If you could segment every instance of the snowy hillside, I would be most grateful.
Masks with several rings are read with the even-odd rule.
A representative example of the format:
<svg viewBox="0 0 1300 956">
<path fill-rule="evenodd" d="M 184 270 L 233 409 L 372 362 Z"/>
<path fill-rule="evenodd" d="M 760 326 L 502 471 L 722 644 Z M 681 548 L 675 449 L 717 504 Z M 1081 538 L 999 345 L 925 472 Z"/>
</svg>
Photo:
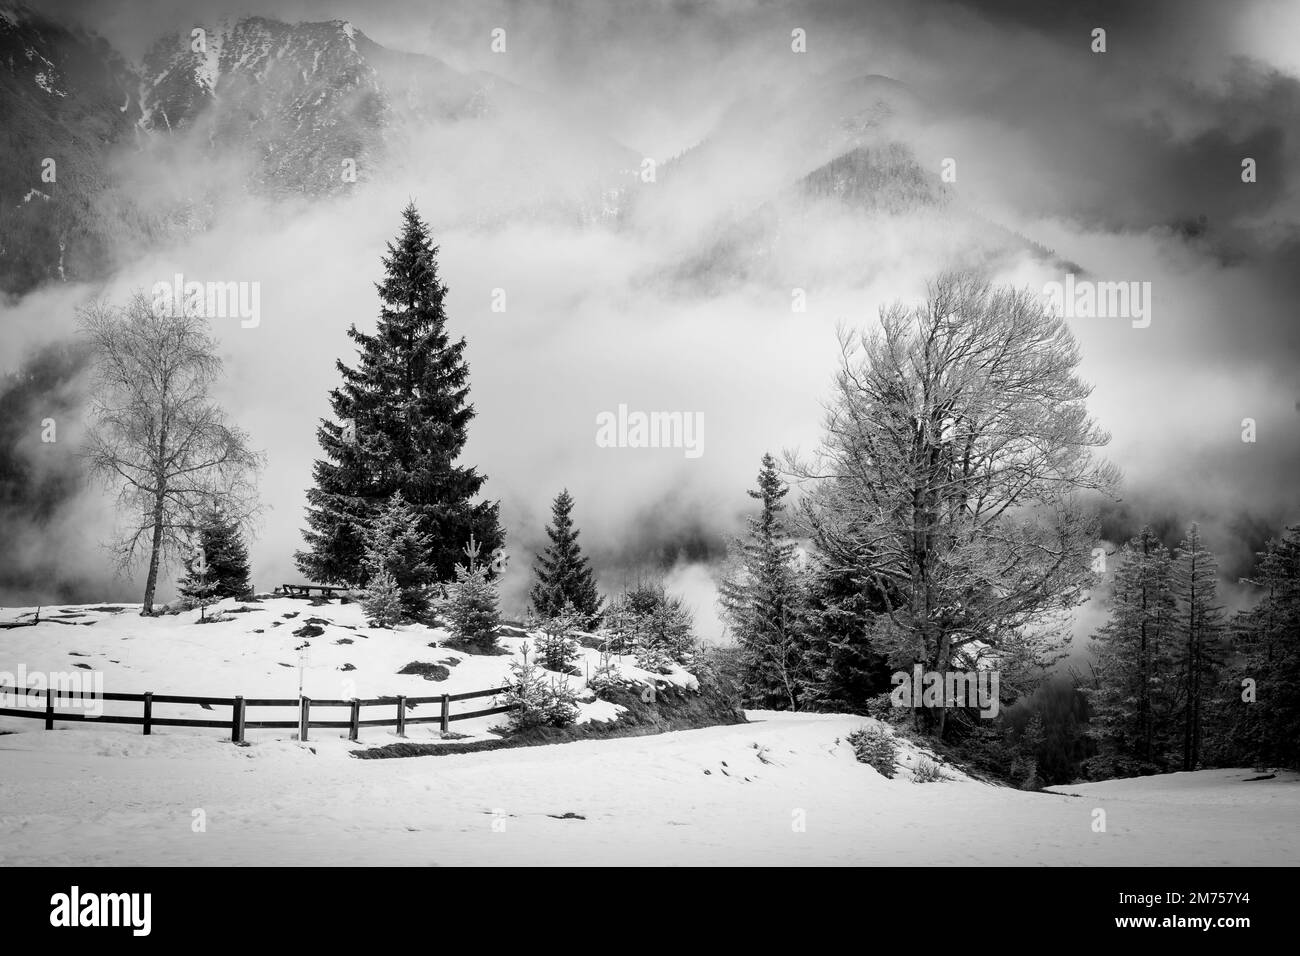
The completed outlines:
<svg viewBox="0 0 1300 956">
<path fill-rule="evenodd" d="M 394 696 L 423 697 L 485 690 L 511 683 L 510 664 L 522 657 L 522 646 L 533 642 L 521 636 L 499 638 L 502 655 L 474 655 L 440 646 L 451 636 L 445 630 L 410 624 L 391 630 L 367 627 L 360 605 L 335 601 L 319 604 L 291 598 L 268 598 L 259 602 L 222 601 L 206 611 L 223 619 L 200 624 L 198 611 L 152 617 L 139 617 L 137 605 L 98 605 L 43 608 L 39 625 L 0 630 L 0 674 L 77 672 L 103 673 L 103 692 L 187 696 L 297 698 L 300 645 L 309 645 L 302 672 L 303 694 L 314 699 L 343 699 Z M 632 656 L 618 657 L 620 672 L 631 681 L 696 688 L 695 678 L 680 669 L 666 675 L 640 670 Z M 155 717 L 229 719 L 229 707 L 204 713 L 196 705 L 156 704 Z M 581 694 L 579 722 L 614 719 L 620 707 Z M 482 739 L 505 718 L 498 715 L 453 723 L 454 732 Z M 569 686 L 585 692 L 587 675 L 595 671 L 600 653 L 585 646 Z M 0 716 L 0 731 L 44 733 L 41 721 Z M 407 738 L 421 743 L 439 739 L 435 723 L 409 726 Z M 363 744 L 387 743 L 397 739 L 389 728 L 366 728 L 360 737 Z M 0 624 L 31 621 L 36 608 L 0 609 Z M 294 709 L 258 708 L 256 720 L 296 719 Z M 106 702 L 105 713 L 139 716 L 140 703 Z M 289 736 L 282 730 L 248 730 L 250 740 Z M 139 727 L 106 724 L 103 732 L 140 733 Z M 422 663 L 434 679 L 400 671 Z M 337 731 L 313 731 L 313 737 L 340 736 Z M 220 730 L 186 731 L 221 738 Z M 179 729 L 164 728 L 156 732 L 175 735 Z M 417 708 L 409 716 L 428 716 Z"/>
<path fill-rule="evenodd" d="M 133 726 L 65 724 L 46 732 L 41 721 L 0 717 L 0 843 L 10 864 L 112 864 L 126 853 L 142 864 L 476 864 L 1157 864 L 1292 863 L 1300 852 L 1300 774 L 1251 781 L 1249 771 L 1216 770 L 1066 787 L 1039 794 L 988 785 L 945 765 L 941 782 L 916 783 L 913 771 L 931 754 L 900 740 L 898 773 L 890 780 L 856 759 L 847 735 L 873 721 L 859 717 L 751 711 L 752 723 L 642 736 L 433 757 L 355 760 L 352 752 L 396 742 L 392 728 L 365 727 L 356 745 L 340 729 L 318 730 L 303 744 L 290 731 L 249 730 L 249 747 L 235 747 L 217 729 L 161 728 L 147 738 Z M 310 644 L 303 689 L 312 698 L 458 693 L 502 685 L 525 638 L 502 637 L 502 656 L 470 655 L 439 646 L 448 633 L 417 625 L 384 630 L 366 626 L 359 605 L 271 597 L 259 603 L 221 602 L 222 620 L 199 625 L 196 612 L 143 619 L 128 605 L 43 608 L 39 625 L 0 630 L 0 671 L 102 671 L 106 692 L 294 697 L 298 682 L 297 646 Z M 442 743 L 449 748 L 490 738 L 500 715 L 453 724 L 469 737 Z M 650 675 L 622 657 L 622 672 L 634 679 L 695 687 L 690 674 Z M 607 720 L 620 708 L 585 696 L 580 721 Z M 440 681 L 398 672 L 413 662 L 442 666 Z M 441 741 L 435 722 L 407 728 L 414 743 Z M 575 687 L 582 688 L 597 653 L 585 647 Z M 5 609 L 0 624 L 31 620 L 34 609 Z M 1106 812 L 1105 832 L 1095 830 L 1096 810 Z M 172 706 L 185 716 L 225 716 Z M 205 829 L 191 828 L 199 810 Z"/>
<path fill-rule="evenodd" d="M 844 737 L 863 722 L 860 718 L 751 712 L 753 724 L 438 758 L 357 761 L 337 738 L 311 745 L 269 740 L 241 749 L 214 738 L 172 734 L 148 738 L 88 730 L 0 736 L 0 843 L 10 864 L 111 864 L 125 858 L 148 865 L 357 865 L 640 864 L 1139 865 L 1292 864 L 1300 853 L 1300 775 L 1244 783 L 1249 773 L 1217 770 L 1063 788 L 1080 796 L 1021 792 L 966 780 L 918 785 L 901 775 L 890 781 L 855 759 Z M 1096 808 L 1107 811 L 1107 831 L 1093 830 Z M 194 832 L 195 811 L 202 811 L 204 832 Z"/>
</svg>

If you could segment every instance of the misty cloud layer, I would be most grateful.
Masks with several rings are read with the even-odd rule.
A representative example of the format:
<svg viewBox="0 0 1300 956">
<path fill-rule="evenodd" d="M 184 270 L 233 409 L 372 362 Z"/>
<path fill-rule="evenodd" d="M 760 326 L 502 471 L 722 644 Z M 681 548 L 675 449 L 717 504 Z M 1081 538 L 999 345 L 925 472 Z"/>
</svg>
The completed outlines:
<svg viewBox="0 0 1300 956">
<path fill-rule="evenodd" d="M 919 295 L 927 278 L 993 241 L 981 222 L 1004 227 L 1053 253 L 1016 245 L 987 261 L 1001 281 L 1040 288 L 1072 263 L 1097 280 L 1151 282 L 1152 325 L 1136 330 L 1124 319 L 1074 319 L 1096 418 L 1115 436 L 1107 455 L 1125 470 L 1124 501 L 1107 509 L 1107 531 L 1117 545 L 1148 521 L 1177 540 L 1188 521 L 1200 521 L 1229 581 L 1249 571 L 1252 550 L 1300 516 L 1300 337 L 1293 307 L 1300 283 L 1299 66 L 1275 40 L 1300 28 L 1300 17 L 1280 4 L 1144 4 L 1141 15 L 1100 5 L 1094 18 L 1039 4 L 665 3 L 616 8 L 607 4 L 272 2 L 230 5 L 196 3 L 49 4 L 50 10 L 81 19 L 134 57 L 158 34 L 249 12 L 288 20 L 346 18 L 380 45 L 437 56 L 461 71 L 488 70 L 549 103 L 544 120 L 525 106 L 477 121 L 440 121 L 405 133 L 381 167 L 343 198 L 275 204 L 232 190 L 213 212 L 211 228 L 171 245 L 139 251 L 102 285 L 52 285 L 4 306 L 2 373 L 72 331 L 75 307 L 95 297 L 115 300 L 180 272 L 192 279 L 261 282 L 261 325 L 215 319 L 227 366 L 219 397 L 269 458 L 261 489 L 268 509 L 251 557 L 259 589 L 295 580 L 305 490 L 337 358 L 353 359 L 346 327 L 374 325 L 381 254 L 410 198 L 435 231 L 452 332 L 466 335 L 475 408 L 466 458 L 484 471 L 508 532 L 507 612 L 521 606 L 552 497 L 567 486 L 577 500 L 575 516 L 606 590 L 646 573 L 686 593 L 706 637 L 719 633 L 709 573 L 742 525 L 761 454 L 814 446 L 836 356 L 835 323 L 871 324 L 881 304 Z M 926 172 L 956 159 L 955 215 L 934 209 L 865 214 L 851 206 L 780 199 L 797 181 L 834 157 L 843 134 L 832 118 L 886 95 L 854 83 L 873 74 L 901 83 L 879 136 L 905 144 Z M 84 599 L 131 598 L 132 587 L 111 577 L 93 547 L 112 525 L 108 500 L 86 488 L 39 535 L 26 528 L 4 560 L 82 574 Z M 587 224 L 520 212 L 549 197 L 582 195 L 591 186 L 591 144 L 665 162 L 696 145 L 655 184 L 637 184 L 625 217 Z M 619 407 L 704 414 L 704 455 L 690 460 L 678 449 L 602 449 L 594 441 L 596 415 Z M 702 284 L 681 280 L 684 264 L 712 265 L 713 243 L 768 202 L 782 227 L 760 269 Z M 142 199 L 159 187 L 184 193 L 241 173 L 192 163 L 185 152 L 145 150 L 118 157 Z M 1091 27 L 1107 27 L 1110 53 L 1089 52 Z M 508 53 L 490 53 L 489 30 L 508 29 Z M 808 54 L 790 53 L 792 28 L 807 29 Z M 1241 183 L 1241 158 L 1257 160 L 1259 182 Z M 807 312 L 790 311 L 793 285 L 808 289 Z M 0 600 L 36 603 L 32 588 L 17 588 Z M 1257 421 L 1258 442 L 1240 441 L 1245 417 Z M 506 290 L 506 312 L 491 311 L 494 289 Z"/>
</svg>

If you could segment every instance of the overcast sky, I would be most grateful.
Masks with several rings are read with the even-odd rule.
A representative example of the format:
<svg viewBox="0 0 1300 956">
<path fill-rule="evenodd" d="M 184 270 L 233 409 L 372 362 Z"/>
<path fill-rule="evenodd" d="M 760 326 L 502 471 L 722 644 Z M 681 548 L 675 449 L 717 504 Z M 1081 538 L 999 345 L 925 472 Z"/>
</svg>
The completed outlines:
<svg viewBox="0 0 1300 956">
<path fill-rule="evenodd" d="M 134 58 L 159 34 L 246 13 L 296 20 L 345 18 L 382 45 L 437 56 L 461 70 L 489 70 L 544 95 L 572 124 L 526 139 L 547 149 L 521 156 L 515 136 L 530 116 L 424 131 L 382 176 L 346 200 L 276 210 L 232 201 L 213 232 L 130 264 L 104 288 L 50 288 L 15 305 L 4 318 L 9 343 L 32 342 L 67 331 L 74 305 L 92 293 L 118 296 L 178 271 L 197 277 L 261 281 L 263 319 L 260 328 L 218 327 L 228 363 L 222 398 L 270 459 L 262 485 L 270 510 L 253 552 L 258 587 L 298 579 L 289 559 L 298 545 L 317 419 L 326 414 L 335 356 L 351 358 L 346 326 L 374 324 L 379 256 L 413 197 L 439 241 L 453 333 L 466 335 L 477 416 L 465 458 L 485 471 L 510 536 L 509 597 L 519 601 L 552 496 L 566 486 L 606 589 L 654 566 L 689 597 L 707 637 L 718 632 L 709 576 L 726 535 L 738 529 L 762 452 L 813 446 L 836 357 L 835 322 L 870 324 L 886 301 L 914 299 L 943 262 L 943 240 L 922 223 L 822 220 L 816 250 L 788 248 L 781 275 L 816 274 L 807 314 L 790 313 L 788 294 L 759 281 L 706 291 L 662 278 L 699 250 L 699 230 L 781 184 L 816 145 L 789 142 L 806 131 L 773 105 L 790 90 L 829 90 L 851 77 L 878 73 L 903 83 L 915 104 L 900 130 L 926 169 L 955 158 L 960 202 L 1104 280 L 1150 282 L 1154 304 L 1148 329 L 1117 319 L 1074 319 L 1096 417 L 1115 437 L 1106 454 L 1126 472 L 1124 496 L 1107 525 L 1118 540 L 1149 519 L 1171 527 L 1197 519 L 1231 574 L 1246 571 L 1250 550 L 1300 516 L 1300 338 L 1295 305 L 1299 291 L 1300 5 L 1277 2 L 1086 4 L 1018 3 L 830 3 L 380 2 L 53 2 L 41 6 L 85 21 Z M 563 177 L 581 162 L 572 132 L 606 135 L 644 156 L 666 159 L 706 139 L 716 146 L 711 188 L 682 189 L 632 228 L 568 227 L 522 220 L 487 228 L 472 226 L 475 210 Z M 595 414 L 619 405 L 704 413 L 704 454 L 696 460 L 670 450 L 598 449 L 593 440 Z M 1005 264 L 1000 280 L 1039 287 L 1062 272 L 1027 254 Z M 87 500 L 67 532 L 80 535 L 102 510 Z M 492 28 L 507 29 L 507 54 L 490 53 Z M 790 53 L 791 29 L 807 30 L 807 54 Z M 492 288 L 508 290 L 507 313 L 489 311 Z M 1241 183 L 1242 158 L 1258 161 L 1258 183 Z M 1107 30 L 1107 53 L 1090 51 L 1093 28 Z M 1258 441 L 1239 440 L 1244 417 L 1257 420 Z M 82 547 L 67 558 L 92 566 L 97 557 Z M 149 170 L 146 179 L 184 175 L 183 169 Z"/>
</svg>

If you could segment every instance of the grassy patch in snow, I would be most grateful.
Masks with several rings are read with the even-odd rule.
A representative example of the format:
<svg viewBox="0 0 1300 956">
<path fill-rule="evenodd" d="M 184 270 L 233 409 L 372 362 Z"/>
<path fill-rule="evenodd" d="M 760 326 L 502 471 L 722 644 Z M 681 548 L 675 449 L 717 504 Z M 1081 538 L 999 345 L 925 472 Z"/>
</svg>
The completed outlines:
<svg viewBox="0 0 1300 956">
<path fill-rule="evenodd" d="M 450 671 L 447 666 L 440 664 L 412 661 L 396 673 L 400 675 L 416 675 L 430 681 L 444 681 L 450 676 Z"/>
</svg>

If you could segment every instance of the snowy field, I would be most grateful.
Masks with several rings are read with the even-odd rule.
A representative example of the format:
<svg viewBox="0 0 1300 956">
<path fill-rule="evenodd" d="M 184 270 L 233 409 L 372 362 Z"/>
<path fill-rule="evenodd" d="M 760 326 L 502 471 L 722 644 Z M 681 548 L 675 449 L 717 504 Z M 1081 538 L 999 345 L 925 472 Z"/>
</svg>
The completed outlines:
<svg viewBox="0 0 1300 956">
<path fill-rule="evenodd" d="M 856 760 L 844 737 L 867 721 L 860 717 L 752 712 L 752 724 L 440 757 L 358 761 L 341 730 L 320 730 L 305 744 L 283 731 L 249 731 L 250 747 L 232 746 L 226 732 L 164 728 L 145 738 L 137 727 L 66 725 L 47 733 L 39 721 L 0 717 L 0 783 L 0 864 L 436 865 L 501 864 L 832 864 L 1191 865 L 1294 864 L 1300 860 L 1300 775 L 1246 782 L 1253 772 L 1219 770 L 1058 788 L 1058 793 L 1034 794 L 986 785 L 947 769 L 951 780 L 918 785 L 909 776 L 922 754 L 905 747 L 899 775 L 890 781 Z M 503 639 L 512 655 L 472 656 L 429 645 L 447 636 L 420 626 L 387 631 L 365 627 L 357 606 L 274 599 L 215 624 L 194 625 L 195 613 L 141 620 L 135 610 L 44 609 L 66 620 L 0 632 L 0 671 L 67 670 L 78 662 L 105 674 L 104 691 L 292 697 L 297 694 L 297 630 L 319 619 L 304 677 L 306 693 L 314 698 L 455 693 L 503 684 L 522 639 Z M 395 673 L 407 663 L 457 660 L 441 682 Z M 500 716 L 451 725 L 480 740 Z M 360 746 L 378 746 L 396 739 L 388 729 L 366 728 Z M 613 706 L 594 701 L 584 708 L 585 719 L 609 719 Z M 437 740 L 434 724 L 410 728 L 413 741 Z M 1095 809 L 1105 810 L 1106 832 L 1094 832 Z M 188 707 L 177 716 L 228 716 Z M 23 620 L 24 609 L 8 609 L 0 621 Z M 677 684 L 694 682 L 682 671 L 669 678 Z M 627 674 L 649 678 L 624 659 Z"/>
<path fill-rule="evenodd" d="M 0 736 L 0 853 L 5 864 L 433 865 L 498 864 L 844 864 L 1174 865 L 1295 864 L 1300 858 L 1300 777 L 1244 782 L 1250 771 L 1210 771 L 1061 788 L 1071 795 L 1025 793 L 966 780 L 916 785 L 903 773 L 889 781 L 855 759 L 843 736 L 863 722 L 857 717 L 752 713 L 753 724 L 443 757 L 359 761 L 348 756 L 348 743 L 334 736 L 309 745 L 267 740 L 243 749 L 210 737 L 173 734 L 148 738 L 86 729 Z M 1095 808 L 1106 810 L 1106 833 L 1092 830 Z M 193 832 L 201 810 L 206 832 Z"/>
</svg>

